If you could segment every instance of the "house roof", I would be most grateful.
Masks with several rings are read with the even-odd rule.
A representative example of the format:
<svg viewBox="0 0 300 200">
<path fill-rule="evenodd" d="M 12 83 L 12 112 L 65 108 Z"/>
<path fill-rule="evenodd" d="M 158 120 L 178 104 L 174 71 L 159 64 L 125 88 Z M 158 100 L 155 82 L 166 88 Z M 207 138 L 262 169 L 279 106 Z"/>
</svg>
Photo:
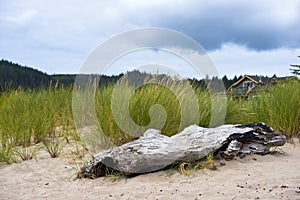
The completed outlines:
<svg viewBox="0 0 300 200">
<path fill-rule="evenodd" d="M 231 85 L 228 89 L 229 90 L 233 87 L 237 86 L 238 85 L 246 79 L 248 79 L 252 81 L 257 84 L 265 84 L 273 82 L 279 80 L 285 80 L 291 77 L 287 76 L 289 77 L 275 77 L 277 76 L 270 77 L 264 76 L 250 75 L 246 75 L 244 76 L 236 82 Z"/>
<path fill-rule="evenodd" d="M 236 82 L 231 85 L 228 89 L 229 90 L 233 87 L 238 85 L 243 81 L 246 79 L 248 79 L 252 81 L 257 84 L 261 83 L 260 82 L 260 80 L 258 76 L 254 76 L 246 75 L 244 76 Z"/>
<path fill-rule="evenodd" d="M 256 83 L 264 83 L 269 82 L 272 78 L 261 76 L 251 76 L 247 75 L 247 77 L 252 78 L 250 79 L 255 80 Z"/>
</svg>

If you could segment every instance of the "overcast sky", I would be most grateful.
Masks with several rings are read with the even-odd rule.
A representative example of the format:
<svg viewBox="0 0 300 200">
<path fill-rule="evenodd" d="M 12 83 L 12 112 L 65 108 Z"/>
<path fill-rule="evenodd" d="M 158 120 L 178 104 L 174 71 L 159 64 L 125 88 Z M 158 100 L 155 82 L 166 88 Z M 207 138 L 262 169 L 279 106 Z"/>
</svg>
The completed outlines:
<svg viewBox="0 0 300 200">
<path fill-rule="evenodd" d="M 289 69 L 289 64 L 300 64 L 300 44 L 300 0 L 251 0 L 247 1 L 235 0 L 209 0 L 205 1 L 195 0 L 153 0 L 149 1 L 135 0 L 104 1 L 98 0 L 81 1 L 77 0 L 28 0 L 24 1 L 18 0 L 0 0 L 0 58 L 9 60 L 41 70 L 50 74 L 69 73 L 78 73 L 84 61 L 93 50 L 100 44 L 113 36 L 125 31 L 143 27 L 159 27 L 171 29 L 181 32 L 192 38 L 203 46 L 215 64 L 216 68 L 222 76 L 226 74 L 230 77 L 234 75 L 254 74 L 269 75 L 277 74 L 279 76 L 291 75 Z M 116 67 L 110 73 L 119 73 L 134 68 L 135 63 L 128 58 L 123 66 Z M 174 58 L 174 67 L 183 63 L 177 63 Z M 171 59 L 167 55 L 166 60 Z M 193 76 L 192 71 L 188 75 Z M 190 67 L 186 67 L 187 72 Z"/>
</svg>

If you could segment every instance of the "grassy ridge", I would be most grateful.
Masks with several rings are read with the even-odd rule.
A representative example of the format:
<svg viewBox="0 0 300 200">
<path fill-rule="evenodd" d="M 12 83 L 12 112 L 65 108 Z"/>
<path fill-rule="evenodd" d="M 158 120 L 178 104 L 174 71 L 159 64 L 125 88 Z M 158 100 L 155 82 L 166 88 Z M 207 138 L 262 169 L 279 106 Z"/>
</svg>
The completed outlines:
<svg viewBox="0 0 300 200">
<path fill-rule="evenodd" d="M 14 91 L 8 91 L 0 94 L 0 161 L 9 162 L 15 162 L 13 155 L 19 147 L 26 148 L 38 143 L 42 142 L 47 146 L 46 142 L 50 135 L 56 133 L 59 126 L 61 130 L 59 136 L 67 139 L 70 137 L 76 137 L 70 130 L 75 128 L 72 115 L 72 88 L 57 87 L 58 85 L 36 91 L 19 89 Z M 283 133 L 289 137 L 300 136 L 300 84 L 298 80 L 292 80 L 288 82 L 277 84 L 263 91 L 259 92 L 255 98 L 241 99 L 227 98 L 226 117 L 225 123 L 245 123 L 264 122 L 273 127 L 274 129 Z M 156 113 L 152 113 L 150 108 L 154 105 L 158 104 L 164 107 L 165 112 L 158 112 L 162 115 L 166 114 L 166 121 L 162 129 L 163 134 L 172 135 L 180 131 L 181 115 L 181 109 L 187 109 L 191 114 L 193 109 L 192 100 L 187 92 L 189 86 L 184 82 L 179 83 L 157 84 L 148 84 L 135 90 L 131 86 L 127 86 L 129 91 L 134 90 L 129 101 L 129 113 L 133 121 L 140 126 L 147 126 L 150 122 L 151 116 L 159 121 L 165 116 L 155 116 Z M 109 139 L 118 145 L 125 143 L 133 139 L 133 136 L 124 133 L 115 121 L 115 117 L 112 111 L 112 103 L 113 93 L 115 85 L 107 85 L 109 86 L 97 88 L 95 96 L 95 107 L 100 126 Z M 202 126 L 206 127 L 210 124 L 211 110 L 211 103 L 209 91 L 195 90 L 199 107 L 200 119 L 197 123 Z M 184 122 L 185 125 L 194 124 L 194 117 L 192 116 Z M 117 99 L 114 103 L 119 105 L 123 103 L 121 99 Z M 127 116 L 120 113 L 120 118 Z M 185 104 L 182 99 L 188 99 Z M 157 128 L 155 124 L 151 128 Z"/>
</svg>

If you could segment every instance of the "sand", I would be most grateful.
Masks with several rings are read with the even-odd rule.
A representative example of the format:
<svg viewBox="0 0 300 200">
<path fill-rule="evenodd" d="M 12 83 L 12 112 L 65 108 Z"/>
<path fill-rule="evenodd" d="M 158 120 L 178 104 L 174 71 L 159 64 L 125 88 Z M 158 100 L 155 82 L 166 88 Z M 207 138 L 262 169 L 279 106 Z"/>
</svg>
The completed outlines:
<svg viewBox="0 0 300 200">
<path fill-rule="evenodd" d="M 280 148 L 284 153 L 275 153 L 263 156 L 257 155 L 251 155 L 244 158 L 225 162 L 225 166 L 219 167 L 216 171 L 206 170 L 199 170 L 188 175 L 184 175 L 174 171 L 163 171 L 141 175 L 131 178 L 122 178 L 114 182 L 109 178 L 99 178 L 94 180 L 84 179 L 74 181 L 70 179 L 75 172 L 72 168 L 72 160 L 65 155 L 55 159 L 51 158 L 45 152 L 40 154 L 37 160 L 26 161 L 0 168 L 0 199 L 81 199 L 160 199 L 158 200 L 170 199 L 174 200 L 179 199 L 274 199 L 300 199 L 300 144 L 287 144 Z"/>
</svg>

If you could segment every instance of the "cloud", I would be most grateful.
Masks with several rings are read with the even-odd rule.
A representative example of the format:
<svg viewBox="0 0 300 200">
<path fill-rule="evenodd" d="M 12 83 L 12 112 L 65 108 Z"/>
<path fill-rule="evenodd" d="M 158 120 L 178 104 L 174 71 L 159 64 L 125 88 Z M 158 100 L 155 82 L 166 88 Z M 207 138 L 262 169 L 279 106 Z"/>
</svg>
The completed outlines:
<svg viewBox="0 0 300 200">
<path fill-rule="evenodd" d="M 79 59 L 86 57 L 98 44 L 121 32 L 141 27 L 150 27 L 154 26 L 173 29 L 189 36 L 194 39 L 210 52 L 225 51 L 226 44 L 233 44 L 242 47 L 236 51 L 247 48 L 247 52 L 255 51 L 263 53 L 267 51 L 274 52 L 278 49 L 295 49 L 300 48 L 300 11 L 300 1 L 296 0 L 283 1 L 279 0 L 267 0 L 263 1 L 257 0 L 248 1 L 232 0 L 223 1 L 219 0 L 204 1 L 198 0 L 153 0 L 149 1 L 125 0 L 100 1 L 96 0 L 82 1 L 78 0 L 52 1 L 42 0 L 38 1 L 32 0 L 23 1 L 11 0 L 0 4 L 0 29 L 5 31 L 0 31 L 0 50 L 3 58 L 10 58 L 17 62 L 34 64 L 37 59 L 36 66 L 45 66 L 44 71 L 50 71 L 61 70 L 55 66 L 58 61 L 61 66 L 70 66 L 62 71 L 73 71 L 78 68 L 83 61 Z M 231 48 L 232 55 L 239 54 Z M 68 55 L 72 57 L 78 59 L 68 59 Z M 38 51 L 47 52 L 41 55 Z M 59 59 L 56 55 L 63 55 Z M 290 54 L 297 53 L 291 50 Z M 26 59 L 23 55 L 26 50 Z M 237 58 L 235 62 L 240 62 Z"/>
<path fill-rule="evenodd" d="M 27 10 L 15 16 L 6 16 L 4 20 L 8 23 L 11 23 L 15 25 L 19 25 L 23 26 L 28 24 L 29 23 L 38 15 L 38 11 L 33 9 L 29 9 L 31 10 Z"/>
<path fill-rule="evenodd" d="M 221 75 L 227 75 L 232 78 L 235 75 L 264 75 L 271 76 L 275 74 L 278 76 L 290 76 L 291 74 L 289 69 L 291 64 L 295 63 L 299 63 L 299 59 L 296 55 L 300 55 L 300 48 L 293 49 L 285 48 L 280 48 L 272 50 L 264 51 L 257 51 L 249 49 L 244 46 L 240 46 L 232 43 L 222 44 L 222 46 L 220 49 L 208 52 L 208 54 L 211 58 L 215 64 L 218 70 Z"/>
<path fill-rule="evenodd" d="M 26 24 L 38 15 L 38 22 L 34 25 L 29 27 L 36 37 L 41 40 L 51 40 L 52 36 L 58 42 L 71 44 L 70 40 L 75 39 L 88 40 L 99 41 L 103 40 L 111 35 L 134 28 L 146 26 L 156 26 L 174 29 L 184 33 L 193 38 L 209 50 L 220 48 L 222 44 L 230 42 L 246 46 L 251 49 L 260 50 L 272 49 L 282 47 L 296 47 L 300 45 L 300 12 L 300 2 L 296 0 L 292 0 L 285 2 L 277 0 L 267 0 L 262 2 L 258 0 L 248 1 L 240 1 L 234 0 L 222 1 L 218 0 L 208 1 L 186 0 L 174 0 L 161 1 L 157 0 L 147 1 L 123 0 L 106 2 L 93 0 L 88 2 L 76 1 L 41 1 L 38 3 L 30 0 L 15 6 L 16 10 L 20 10 L 18 14 L 7 13 L 4 17 L 9 23 L 15 23 Z M 49 42 L 53 44 L 54 40 Z"/>
<path fill-rule="evenodd" d="M 177 20 L 170 20 L 170 16 L 163 20 L 162 25 L 181 31 L 194 38 L 207 49 L 211 50 L 219 48 L 223 45 L 221 44 L 230 42 L 246 46 L 251 49 L 260 50 L 273 49 L 281 47 L 294 47 L 300 45 L 300 29 L 296 28 L 300 26 L 300 14 L 298 11 L 300 7 L 299 1 L 291 1 L 288 3 L 283 3 L 279 1 L 218 1 L 218 3 L 196 4 L 192 11 L 185 15 L 178 16 L 174 15 L 172 17 Z"/>
</svg>

